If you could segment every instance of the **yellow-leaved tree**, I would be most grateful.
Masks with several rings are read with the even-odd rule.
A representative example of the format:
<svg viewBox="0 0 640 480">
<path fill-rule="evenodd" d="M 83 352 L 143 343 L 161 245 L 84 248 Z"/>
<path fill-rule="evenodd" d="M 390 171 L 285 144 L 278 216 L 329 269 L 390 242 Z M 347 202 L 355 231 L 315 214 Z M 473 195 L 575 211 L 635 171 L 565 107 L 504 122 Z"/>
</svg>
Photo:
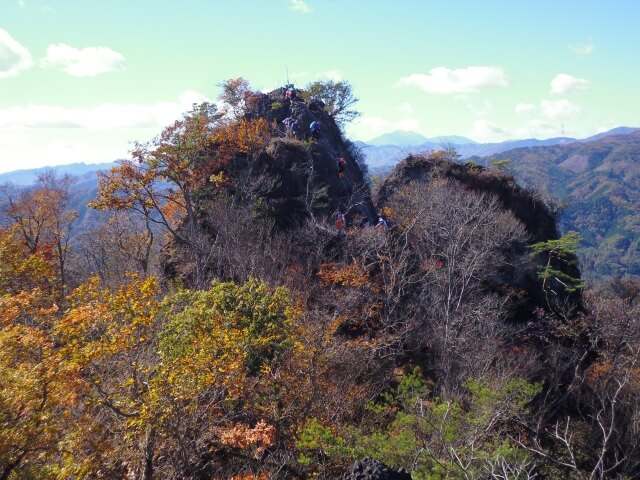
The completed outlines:
<svg viewBox="0 0 640 480">
<path fill-rule="evenodd" d="M 71 408 L 75 401 L 80 381 L 75 367 L 66 360 L 55 347 L 50 331 L 57 314 L 54 266 L 51 259 L 40 249 L 30 250 L 13 227 L 0 230 L 0 479 L 19 478 L 50 478 L 54 472 L 48 467 L 55 462 L 61 438 L 65 436 Z"/>
<path fill-rule="evenodd" d="M 69 453 L 64 462 L 64 473 L 71 476 L 95 475 L 98 470 L 115 478 L 133 471 L 150 471 L 156 437 L 154 425 L 145 421 L 144 413 L 149 401 L 149 384 L 158 367 L 158 362 L 155 330 L 159 307 L 159 289 L 156 279 L 152 277 L 144 279 L 131 274 L 126 283 L 113 290 L 103 287 L 97 278 L 92 278 L 69 295 L 70 307 L 54 328 L 62 355 L 77 368 L 85 383 L 82 393 L 82 403 L 75 411 L 77 428 L 63 451 Z M 116 465 L 113 461 L 114 457 L 121 461 Z"/>
</svg>

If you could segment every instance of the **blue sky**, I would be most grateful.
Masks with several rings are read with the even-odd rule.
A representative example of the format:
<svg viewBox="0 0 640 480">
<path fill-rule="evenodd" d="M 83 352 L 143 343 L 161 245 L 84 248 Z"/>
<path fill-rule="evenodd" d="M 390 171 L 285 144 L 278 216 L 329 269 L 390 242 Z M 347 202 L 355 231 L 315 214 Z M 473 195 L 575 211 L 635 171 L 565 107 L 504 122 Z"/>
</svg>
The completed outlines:
<svg viewBox="0 0 640 480">
<path fill-rule="evenodd" d="M 219 82 L 242 75 L 257 89 L 276 88 L 288 79 L 302 86 L 311 81 L 328 78 L 349 80 L 359 100 L 360 119 L 346 128 L 351 139 L 367 140 L 385 132 L 400 129 L 416 131 L 426 136 L 461 135 L 480 141 L 498 141 L 515 138 L 566 136 L 585 137 L 620 125 L 640 126 L 640 64 L 636 59 L 640 43 L 640 2 L 581 0 L 521 2 L 489 0 L 466 1 L 308 0 L 184 0 L 176 3 L 145 0 L 0 0 L 0 172 L 60 163 L 109 161 L 126 156 L 132 141 L 147 141 L 195 102 L 217 98 Z"/>
</svg>

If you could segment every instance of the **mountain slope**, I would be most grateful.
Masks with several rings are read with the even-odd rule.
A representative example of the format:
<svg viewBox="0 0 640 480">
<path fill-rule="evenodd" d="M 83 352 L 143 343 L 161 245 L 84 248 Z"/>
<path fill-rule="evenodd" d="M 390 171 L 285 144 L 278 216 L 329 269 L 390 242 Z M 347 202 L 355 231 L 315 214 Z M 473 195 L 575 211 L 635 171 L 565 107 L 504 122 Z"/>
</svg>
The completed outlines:
<svg viewBox="0 0 640 480">
<path fill-rule="evenodd" d="M 561 215 L 561 226 L 564 231 L 574 230 L 580 232 L 584 238 L 580 255 L 584 273 L 593 278 L 626 275 L 640 275 L 640 131 L 622 135 L 606 135 L 595 140 L 560 145 L 522 148 L 500 152 L 495 159 L 511 159 L 516 178 L 521 184 L 534 187 L 542 193 L 561 200 L 566 206 Z M 488 164 L 489 158 L 477 159 L 482 164 Z"/>
</svg>

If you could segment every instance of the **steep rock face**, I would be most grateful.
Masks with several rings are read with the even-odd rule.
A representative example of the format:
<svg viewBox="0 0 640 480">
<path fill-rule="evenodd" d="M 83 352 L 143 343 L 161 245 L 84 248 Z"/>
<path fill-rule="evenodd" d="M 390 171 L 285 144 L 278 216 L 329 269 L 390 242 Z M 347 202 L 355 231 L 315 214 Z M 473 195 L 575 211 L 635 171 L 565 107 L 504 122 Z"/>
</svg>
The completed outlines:
<svg viewBox="0 0 640 480">
<path fill-rule="evenodd" d="M 502 207 L 523 224 L 529 237 L 529 244 L 557 239 L 559 235 L 555 215 L 530 191 L 520 188 L 510 176 L 472 164 L 460 164 L 447 159 L 445 155 L 428 154 L 417 156 L 410 156 L 398 164 L 390 176 L 381 183 L 373 194 L 377 208 L 381 210 L 388 204 L 395 192 L 411 182 L 416 182 L 426 184 L 440 180 L 452 180 L 461 187 L 472 191 L 491 194 L 497 197 Z M 549 260 L 545 256 L 539 255 L 527 262 L 517 261 L 518 258 L 529 258 L 529 250 L 525 244 L 514 244 L 511 248 L 511 255 L 514 260 L 509 267 L 503 268 L 491 287 L 501 291 L 510 291 L 520 299 L 513 318 L 520 320 L 533 318 L 532 313 L 538 307 L 548 305 L 547 297 L 538 278 L 538 269 Z M 575 263 L 577 258 L 572 257 L 569 263 L 552 261 L 553 267 L 575 278 L 580 278 L 580 272 Z M 581 296 L 579 292 L 560 291 L 557 303 L 581 304 Z"/>
<path fill-rule="evenodd" d="M 313 101 L 305 102 L 299 97 L 293 100 L 283 98 L 280 89 L 267 94 L 262 94 L 251 104 L 245 116 L 248 119 L 263 118 L 278 125 L 279 136 L 274 138 L 265 152 L 269 158 L 261 158 L 264 163 L 283 166 L 283 170 L 271 168 L 269 173 L 280 177 L 281 188 L 273 192 L 271 197 L 286 203 L 285 199 L 297 198 L 296 207 L 304 206 L 309 215 L 329 215 L 339 209 L 349 217 L 363 216 L 373 220 L 376 214 L 370 195 L 370 191 L 356 153 L 349 143 L 344 140 L 341 131 L 331 115 L 324 110 L 320 104 Z M 297 121 L 300 129 L 296 138 L 287 138 L 287 127 L 282 123 L 287 117 Z M 310 126 L 313 121 L 320 122 L 320 130 L 315 140 L 311 138 Z M 337 162 L 340 157 L 344 157 L 346 164 L 344 176 L 339 179 Z"/>
</svg>

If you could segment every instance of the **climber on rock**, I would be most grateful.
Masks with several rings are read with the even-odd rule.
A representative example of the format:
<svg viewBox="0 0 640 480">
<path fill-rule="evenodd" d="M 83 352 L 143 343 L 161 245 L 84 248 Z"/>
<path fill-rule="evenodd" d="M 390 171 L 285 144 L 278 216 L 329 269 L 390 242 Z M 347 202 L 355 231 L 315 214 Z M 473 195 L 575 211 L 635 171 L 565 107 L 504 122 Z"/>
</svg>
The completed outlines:
<svg viewBox="0 0 640 480">
<path fill-rule="evenodd" d="M 344 179 L 344 174 L 346 167 L 346 159 L 342 156 L 338 159 L 337 163 L 338 171 L 338 178 L 342 179 L 343 177 Z"/>
<path fill-rule="evenodd" d="M 292 127 L 293 123 L 297 120 L 291 117 L 287 117 L 281 122 L 285 125 L 286 129 L 286 137 L 289 138 L 292 136 L 293 131 Z"/>
<path fill-rule="evenodd" d="M 290 99 L 288 100 L 293 101 L 297 99 L 295 88 L 292 87 L 294 86 L 291 86 L 286 90 L 285 95 L 285 99 Z"/>
<path fill-rule="evenodd" d="M 294 120 L 291 124 L 291 128 L 293 135 L 294 138 L 298 139 L 302 138 L 303 134 L 300 124 L 299 120 Z"/>
<path fill-rule="evenodd" d="M 310 129 L 311 135 L 314 140 L 318 140 L 320 136 L 320 128 L 321 126 L 319 121 L 318 120 L 314 120 L 310 125 Z"/>
<path fill-rule="evenodd" d="M 343 213 L 339 210 L 337 211 L 336 211 L 334 215 L 335 221 L 335 225 L 338 232 L 342 232 L 344 230 L 345 226 L 345 217 Z"/>
</svg>

